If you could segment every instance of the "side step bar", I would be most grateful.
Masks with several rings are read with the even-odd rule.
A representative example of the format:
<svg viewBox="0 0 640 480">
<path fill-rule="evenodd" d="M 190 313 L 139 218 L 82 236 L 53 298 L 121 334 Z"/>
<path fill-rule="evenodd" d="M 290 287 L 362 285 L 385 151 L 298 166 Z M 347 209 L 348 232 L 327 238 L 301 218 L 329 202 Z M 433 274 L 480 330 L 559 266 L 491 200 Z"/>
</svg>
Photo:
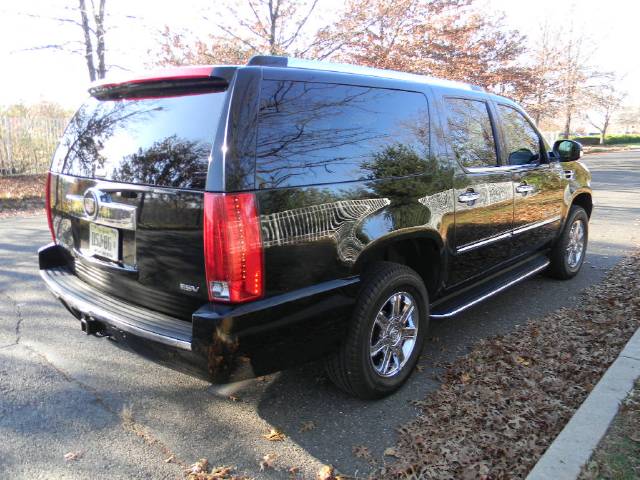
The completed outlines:
<svg viewBox="0 0 640 480">
<path fill-rule="evenodd" d="M 512 286 L 533 276 L 547 267 L 551 261 L 545 256 L 538 256 L 498 277 L 493 280 L 451 298 L 446 298 L 432 306 L 430 318 L 439 319 L 452 317 L 477 304 L 507 289 Z"/>
</svg>

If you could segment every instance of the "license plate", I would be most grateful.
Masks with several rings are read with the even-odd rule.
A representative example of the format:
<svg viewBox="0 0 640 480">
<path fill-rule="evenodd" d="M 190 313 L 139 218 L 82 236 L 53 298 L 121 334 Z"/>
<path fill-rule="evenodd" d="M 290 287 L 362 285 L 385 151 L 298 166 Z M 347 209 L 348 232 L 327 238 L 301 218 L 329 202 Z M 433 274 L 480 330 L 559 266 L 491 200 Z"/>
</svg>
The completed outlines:
<svg viewBox="0 0 640 480">
<path fill-rule="evenodd" d="M 107 258 L 111 260 L 119 261 L 118 236 L 119 233 L 117 229 L 91 223 L 90 224 L 89 240 L 90 240 L 89 250 L 91 254 Z"/>
</svg>

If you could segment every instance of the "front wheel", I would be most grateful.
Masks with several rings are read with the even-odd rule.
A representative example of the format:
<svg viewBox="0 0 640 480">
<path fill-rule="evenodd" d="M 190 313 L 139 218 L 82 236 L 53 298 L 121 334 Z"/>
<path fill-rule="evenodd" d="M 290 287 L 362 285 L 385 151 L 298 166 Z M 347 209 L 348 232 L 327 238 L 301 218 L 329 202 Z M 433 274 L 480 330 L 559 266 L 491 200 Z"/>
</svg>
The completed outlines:
<svg viewBox="0 0 640 480">
<path fill-rule="evenodd" d="M 338 352 L 327 361 L 327 373 L 336 385 L 350 394 L 365 399 L 380 398 L 398 389 L 406 380 L 415 366 L 421 351 L 428 325 L 428 295 L 421 278 L 416 272 L 405 266 L 387 262 L 379 262 L 363 275 L 364 281 L 353 314 L 347 335 Z"/>
<path fill-rule="evenodd" d="M 577 206 L 572 206 L 563 232 L 551 252 L 550 257 L 551 262 L 548 271 L 549 275 L 555 278 L 562 279 L 569 279 L 574 277 L 579 271 L 585 258 L 588 240 L 588 224 L 589 220 L 584 208 Z"/>
</svg>

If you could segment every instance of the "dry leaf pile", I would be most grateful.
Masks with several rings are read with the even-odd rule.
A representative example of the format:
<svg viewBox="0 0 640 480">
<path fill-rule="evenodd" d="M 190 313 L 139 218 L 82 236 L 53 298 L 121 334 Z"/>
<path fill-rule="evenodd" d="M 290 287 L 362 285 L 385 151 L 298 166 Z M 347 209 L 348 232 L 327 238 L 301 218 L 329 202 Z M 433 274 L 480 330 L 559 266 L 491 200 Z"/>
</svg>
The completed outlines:
<svg viewBox="0 0 640 480">
<path fill-rule="evenodd" d="M 578 306 L 559 310 L 543 318 L 528 323 L 510 334 L 479 342 L 471 352 L 447 367 L 441 388 L 416 404 L 421 408 L 417 419 L 400 427 L 398 444 L 393 448 L 393 460 L 376 475 L 394 478 L 415 477 L 433 479 L 492 479 L 523 478 L 581 404 L 640 324 L 640 256 L 637 252 L 614 267 L 602 283 L 587 290 Z"/>
<path fill-rule="evenodd" d="M 46 175 L 31 175 L 27 176 L 18 176 L 0 177 L 0 218 L 25 213 L 30 214 L 42 211 L 44 204 L 44 198 Z"/>
</svg>

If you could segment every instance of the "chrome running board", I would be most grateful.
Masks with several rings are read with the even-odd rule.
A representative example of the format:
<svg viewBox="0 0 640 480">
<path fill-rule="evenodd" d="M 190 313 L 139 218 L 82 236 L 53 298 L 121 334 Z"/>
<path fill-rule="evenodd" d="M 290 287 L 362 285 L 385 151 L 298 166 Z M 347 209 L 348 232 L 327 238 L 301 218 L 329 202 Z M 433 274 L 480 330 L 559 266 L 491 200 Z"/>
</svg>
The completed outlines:
<svg viewBox="0 0 640 480">
<path fill-rule="evenodd" d="M 488 285 L 481 285 L 477 287 L 451 298 L 447 298 L 433 305 L 430 317 L 436 319 L 452 317 L 477 304 L 531 277 L 546 268 L 551 261 L 545 256 L 543 257 L 537 257 L 527 262 L 519 268 L 509 271 L 502 276 L 490 281 Z"/>
</svg>

